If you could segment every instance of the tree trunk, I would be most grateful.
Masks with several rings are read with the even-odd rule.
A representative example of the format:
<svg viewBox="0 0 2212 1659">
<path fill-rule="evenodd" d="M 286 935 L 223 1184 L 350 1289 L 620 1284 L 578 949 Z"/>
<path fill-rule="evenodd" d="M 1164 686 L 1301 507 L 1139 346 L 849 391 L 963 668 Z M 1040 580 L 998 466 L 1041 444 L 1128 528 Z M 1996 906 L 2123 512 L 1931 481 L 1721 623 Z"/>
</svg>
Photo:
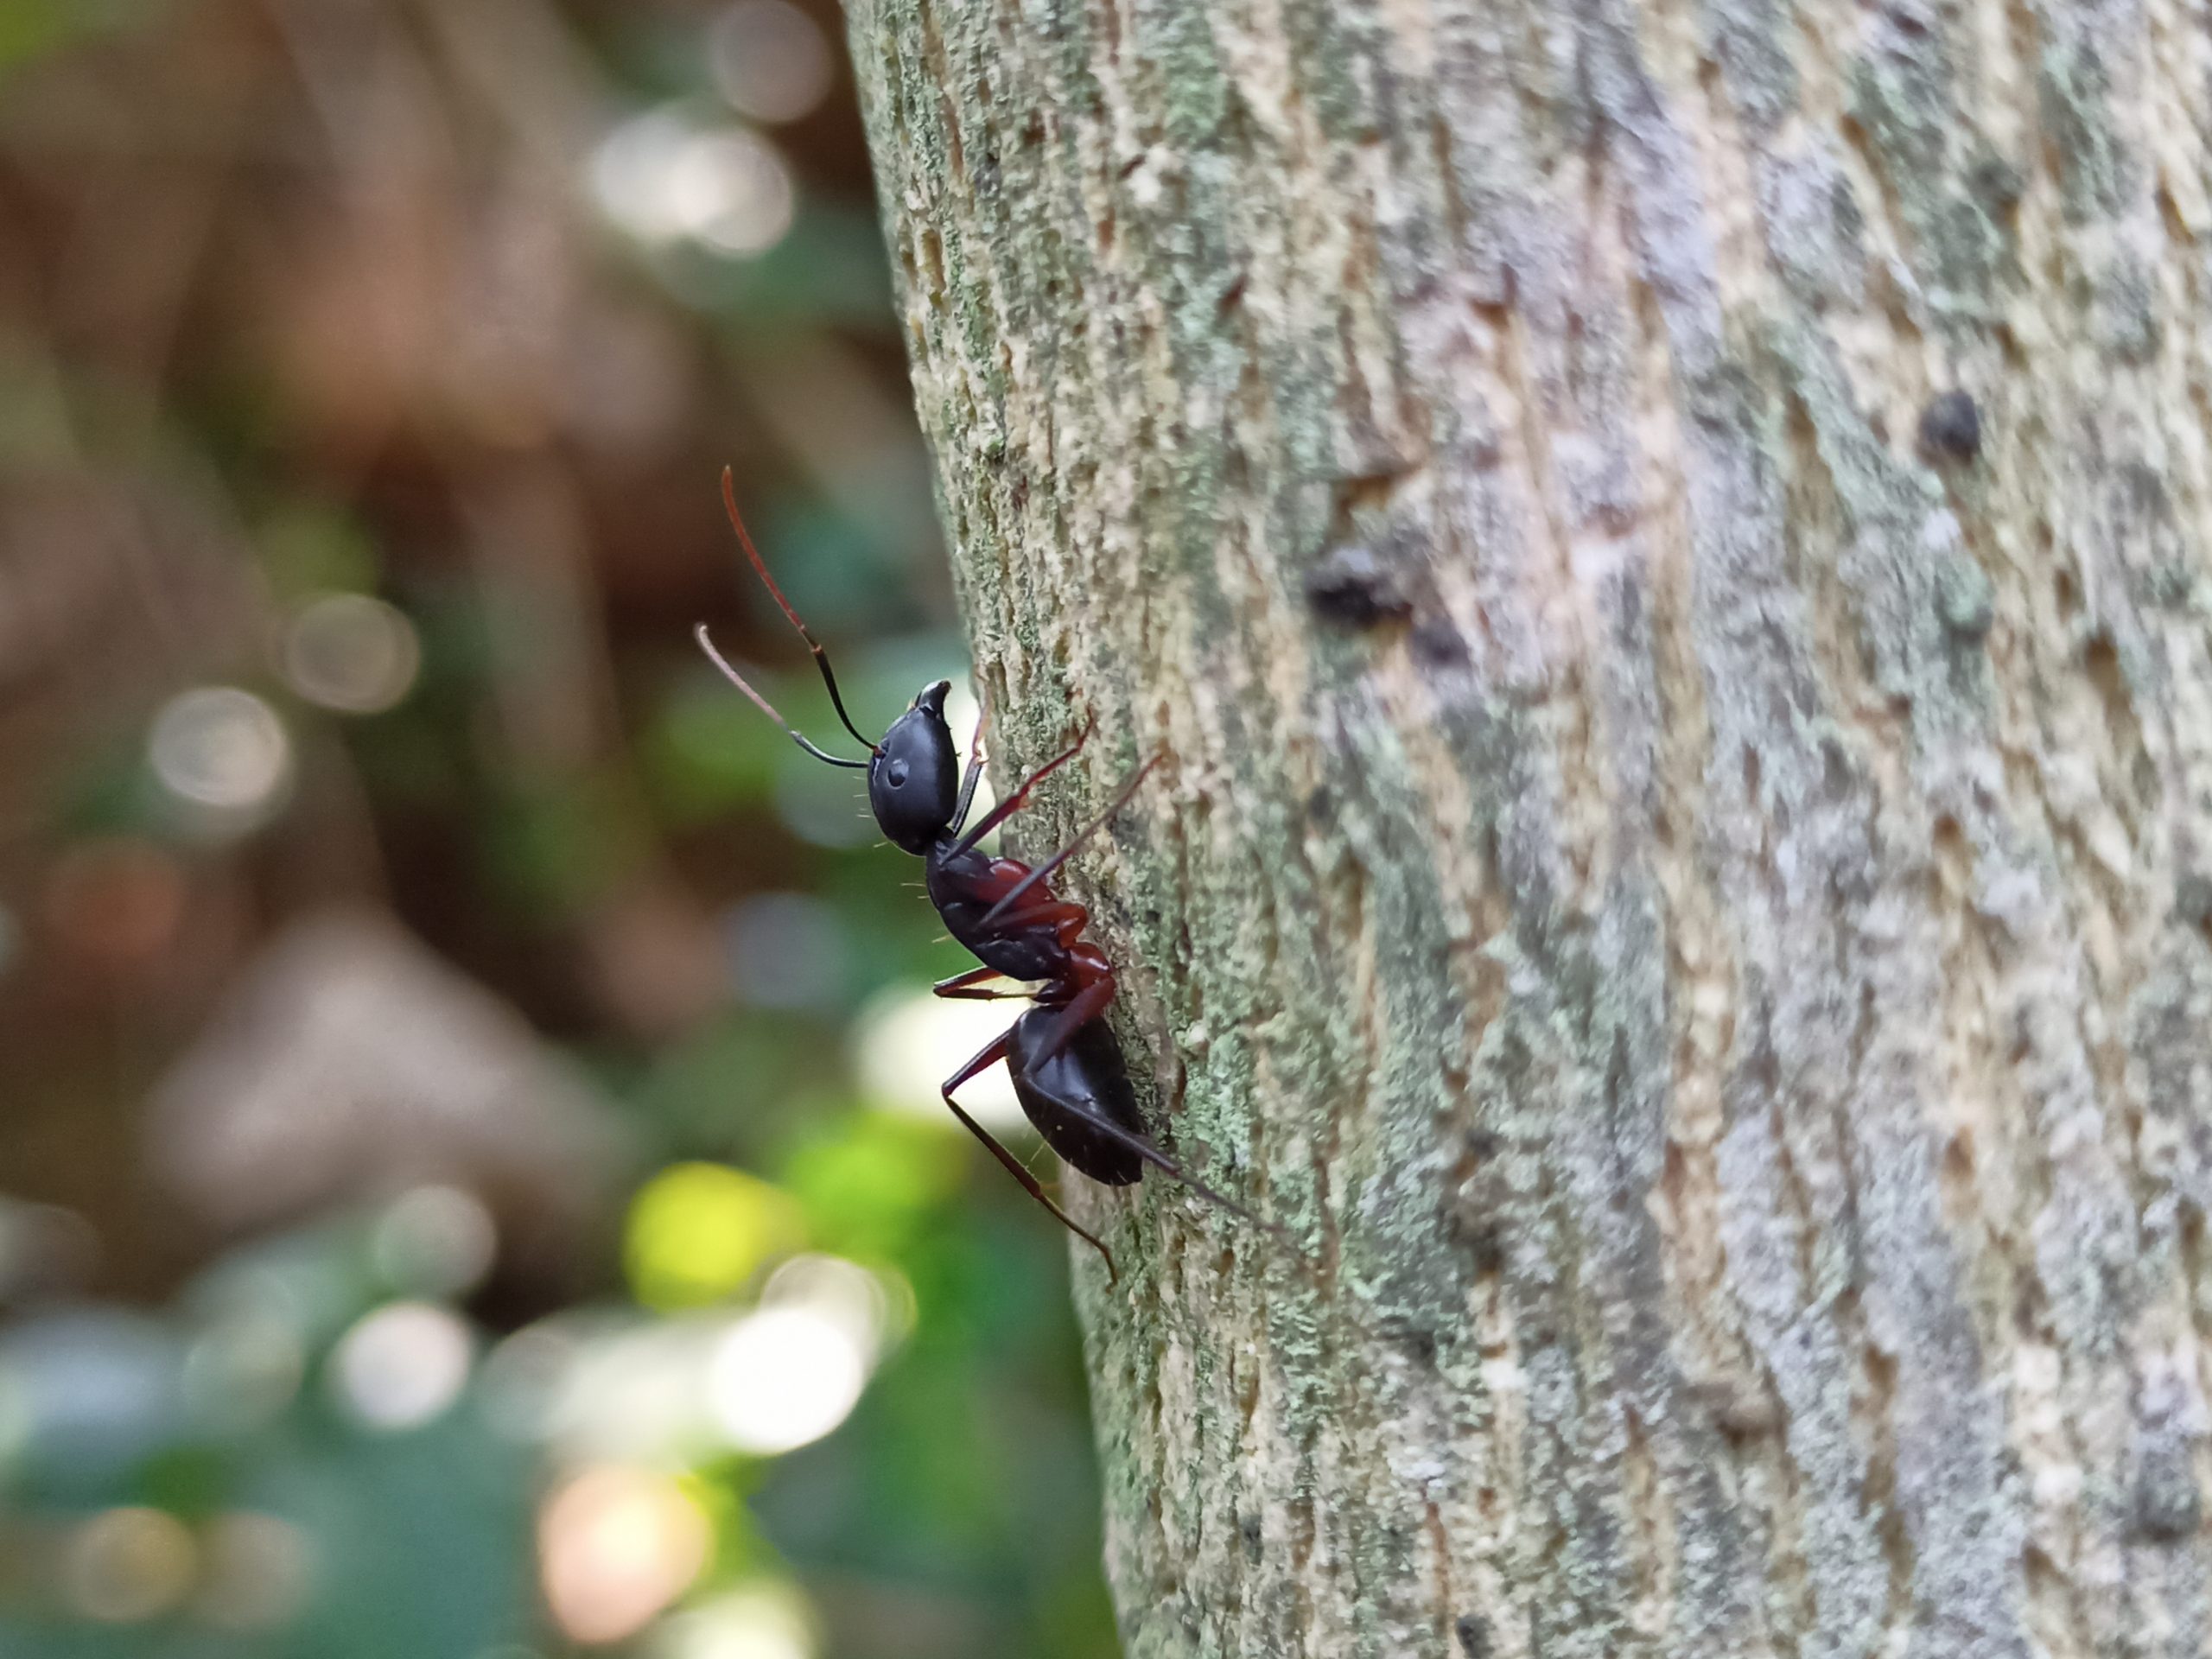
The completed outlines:
<svg viewBox="0 0 2212 1659">
<path fill-rule="evenodd" d="M 2198 1656 L 2212 1649 L 2203 1350 L 2212 1323 L 2212 96 L 2206 0 L 853 0 L 851 24 L 914 365 L 973 639 L 1010 769 L 1098 720 L 1079 775 L 1029 819 L 1023 846 L 1046 848 L 1149 750 L 1167 762 L 1068 878 L 1127 973 L 1116 1020 L 1166 1137 L 1203 1174 L 1303 1234 L 1315 1262 L 1163 1184 L 1074 1194 L 1124 1263 L 1120 1285 L 1077 1256 L 1108 1497 L 1108 1564 L 1134 1659 L 1188 1656 Z"/>
</svg>

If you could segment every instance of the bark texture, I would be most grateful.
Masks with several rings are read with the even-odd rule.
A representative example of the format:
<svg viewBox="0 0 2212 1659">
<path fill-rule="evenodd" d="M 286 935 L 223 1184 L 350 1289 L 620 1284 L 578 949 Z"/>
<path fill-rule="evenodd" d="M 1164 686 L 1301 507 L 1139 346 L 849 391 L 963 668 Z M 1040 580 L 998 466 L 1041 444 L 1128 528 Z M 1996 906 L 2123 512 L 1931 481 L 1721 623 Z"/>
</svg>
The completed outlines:
<svg viewBox="0 0 2212 1659">
<path fill-rule="evenodd" d="M 854 0 L 849 15 L 915 370 L 979 664 L 1001 711 L 1001 779 L 1095 714 L 1099 737 L 1023 835 L 1042 848 L 1153 747 L 1170 760 L 1069 880 L 1129 969 L 1117 1023 L 1168 1137 L 1205 1174 L 1302 1232 L 1319 1266 L 1164 1186 L 1075 1195 L 1125 1263 L 1119 1287 L 1077 1251 L 1108 1491 L 1109 1565 L 1131 1656 L 2009 1659 L 2207 1653 L 2212 1087 L 2212 24 L 2195 0 Z"/>
</svg>

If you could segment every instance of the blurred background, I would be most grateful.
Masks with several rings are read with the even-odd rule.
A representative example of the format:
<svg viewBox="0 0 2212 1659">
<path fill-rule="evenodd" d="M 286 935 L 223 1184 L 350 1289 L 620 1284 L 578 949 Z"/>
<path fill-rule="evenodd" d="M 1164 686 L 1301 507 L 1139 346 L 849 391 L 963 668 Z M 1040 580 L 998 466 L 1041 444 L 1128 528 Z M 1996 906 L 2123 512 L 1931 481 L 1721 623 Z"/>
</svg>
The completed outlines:
<svg viewBox="0 0 2212 1659">
<path fill-rule="evenodd" d="M 744 569 L 716 496 L 723 462 L 791 596 L 834 650 L 862 723 L 887 722 L 925 679 L 963 668 L 833 5 L 803 0 L 0 0 L 0 1658 L 119 1655 L 523 1659 L 585 1650 L 694 1659 L 1101 1658 L 1114 1652 L 1062 1235 L 946 1116 L 934 1088 L 1009 1012 L 928 998 L 927 982 L 967 965 L 918 889 L 918 865 L 880 843 L 854 774 L 810 764 L 698 658 L 688 632 L 702 617 L 793 720 L 833 747 L 838 734 L 804 654 Z M 998 1075 L 969 1090 L 987 1121 L 1020 1123 Z"/>
</svg>

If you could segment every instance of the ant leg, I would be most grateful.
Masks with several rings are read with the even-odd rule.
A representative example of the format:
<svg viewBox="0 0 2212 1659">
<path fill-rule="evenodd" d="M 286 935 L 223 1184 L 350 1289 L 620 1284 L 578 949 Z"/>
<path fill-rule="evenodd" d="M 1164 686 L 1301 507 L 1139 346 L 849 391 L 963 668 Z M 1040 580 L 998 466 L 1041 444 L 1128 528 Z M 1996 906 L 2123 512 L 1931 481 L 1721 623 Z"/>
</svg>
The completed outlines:
<svg viewBox="0 0 2212 1659">
<path fill-rule="evenodd" d="M 1156 753 L 1135 772 L 1111 803 L 1071 840 L 1062 849 L 1033 870 L 1005 894 L 1001 896 L 982 918 L 978 927 L 988 927 L 1033 887 L 1047 880 L 1092 835 L 1105 825 L 1130 800 L 1146 776 L 1157 766 L 1162 756 Z"/>
<path fill-rule="evenodd" d="M 1118 1281 L 1117 1269 L 1110 1250 L 1100 1239 L 1079 1225 L 1046 1193 L 1029 1170 L 956 1102 L 952 1092 L 963 1084 L 1007 1057 L 1011 1040 L 1010 1030 L 989 1045 L 941 1085 L 941 1096 L 956 1117 L 983 1144 L 1033 1199 L 1052 1212 L 1065 1227 L 1096 1249 L 1105 1260 L 1111 1284 Z"/>
<path fill-rule="evenodd" d="M 1099 978 L 1084 984 L 1065 1003 L 1058 1005 L 1056 1014 L 1028 1057 L 1027 1066 L 1033 1071 L 1058 1055 L 1080 1027 L 1102 1016 L 1115 995 L 1115 982 L 1110 976 Z"/>
<path fill-rule="evenodd" d="M 1072 901 L 1054 900 L 1048 903 L 1039 903 L 996 918 L 994 926 L 1001 933 L 1013 933 L 1029 927 L 1044 926 L 1058 930 L 1071 922 L 1076 924 L 1078 934 L 1090 918 L 1087 908 Z"/>
<path fill-rule="evenodd" d="M 1029 794 L 1036 785 L 1080 752 L 1090 734 L 1093 723 L 1088 721 L 1072 745 L 1045 763 L 1024 780 L 959 839 L 944 856 L 950 859 L 971 849 L 982 838 L 1026 804 Z"/>
<path fill-rule="evenodd" d="M 966 819 L 982 772 L 982 750 L 984 735 L 990 716 L 988 684 L 979 683 L 979 709 L 978 721 L 971 741 L 965 774 L 963 779 L 955 810 L 949 827 L 954 836 L 958 836 Z"/>
<path fill-rule="evenodd" d="M 945 996 L 998 976 L 996 971 L 986 966 L 980 966 L 936 982 L 932 988 L 933 995 Z"/>
<path fill-rule="evenodd" d="M 1001 976 L 995 970 L 983 966 L 937 982 L 931 993 L 938 997 L 956 1000 L 993 1000 L 1026 998 L 1033 995 L 1025 989 L 982 987 L 982 982 Z"/>
<path fill-rule="evenodd" d="M 1056 1103 L 1071 1116 L 1123 1147 L 1147 1164 L 1213 1204 L 1275 1236 L 1296 1251 L 1296 1242 L 1287 1228 L 1268 1221 L 1189 1173 L 1174 1160 L 1161 1151 L 1148 1137 L 1131 1131 L 1110 1118 L 1074 1101 L 1063 1099 Z"/>
</svg>

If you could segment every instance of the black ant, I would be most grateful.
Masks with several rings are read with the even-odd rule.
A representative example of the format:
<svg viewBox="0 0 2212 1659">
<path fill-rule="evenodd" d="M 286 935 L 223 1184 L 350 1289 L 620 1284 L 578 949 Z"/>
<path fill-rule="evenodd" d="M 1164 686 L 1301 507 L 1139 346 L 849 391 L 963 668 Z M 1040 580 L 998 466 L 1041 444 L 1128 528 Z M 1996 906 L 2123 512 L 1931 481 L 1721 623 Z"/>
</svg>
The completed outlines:
<svg viewBox="0 0 2212 1659">
<path fill-rule="evenodd" d="M 1081 938 L 1090 919 L 1085 907 L 1053 894 L 1048 880 L 1075 850 L 1129 801 L 1160 756 L 1141 765 L 1107 807 L 1058 853 L 1038 867 L 980 851 L 980 840 L 1023 806 L 1039 781 L 1078 754 L 1091 732 L 1088 724 L 1071 746 L 1038 768 L 970 828 L 963 828 L 982 772 L 980 723 L 963 777 L 944 711 L 950 681 L 926 685 L 878 742 L 869 742 L 847 713 L 826 652 L 783 594 L 745 530 L 727 467 L 721 480 L 725 508 L 747 557 L 778 606 L 810 648 L 841 723 L 870 753 L 867 760 L 833 756 L 795 729 L 715 651 L 703 623 L 694 632 L 701 647 L 725 677 L 817 760 L 867 772 L 870 808 L 893 845 L 925 859 L 925 887 L 951 935 L 984 965 L 937 983 L 935 995 L 963 1000 L 1030 996 L 1035 1005 L 940 1086 L 946 1105 L 1038 1202 L 1105 1257 L 1110 1277 L 1117 1276 L 1110 1249 L 1064 1212 L 1027 1168 L 953 1098 L 958 1086 L 1003 1059 L 1024 1111 L 1047 1145 L 1082 1173 L 1108 1186 L 1134 1185 L 1148 1165 L 1215 1204 L 1274 1233 L 1281 1230 L 1188 1173 L 1145 1134 L 1119 1043 L 1102 1017 L 1116 994 L 1116 969 L 1101 948 Z M 986 987 L 995 977 L 1034 983 L 1029 991 Z"/>
</svg>

